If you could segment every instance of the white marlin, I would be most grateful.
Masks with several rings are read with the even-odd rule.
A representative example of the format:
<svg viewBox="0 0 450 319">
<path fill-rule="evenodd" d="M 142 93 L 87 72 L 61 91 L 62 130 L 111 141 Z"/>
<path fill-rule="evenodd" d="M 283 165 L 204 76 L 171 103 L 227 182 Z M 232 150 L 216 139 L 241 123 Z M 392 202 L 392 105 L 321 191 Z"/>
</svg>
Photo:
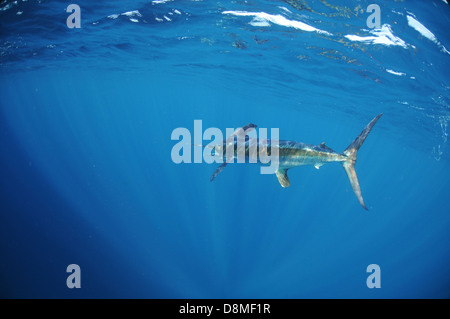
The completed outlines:
<svg viewBox="0 0 450 319">
<path fill-rule="evenodd" d="M 344 168 L 350 182 L 353 190 L 359 202 L 364 209 L 368 210 L 364 202 L 356 172 L 354 168 L 356 161 L 356 155 L 358 151 L 373 127 L 382 115 L 381 113 L 371 121 L 354 141 L 341 153 L 336 152 L 323 143 L 319 145 L 313 145 L 291 141 L 287 141 L 281 140 L 274 144 L 270 139 L 264 141 L 265 147 L 261 147 L 258 139 L 247 136 L 248 132 L 258 127 L 254 124 L 250 124 L 238 129 L 228 138 L 223 143 L 212 146 L 207 146 L 214 149 L 214 153 L 223 156 L 224 161 L 211 176 L 211 182 L 222 171 L 231 160 L 238 158 L 239 150 L 248 160 L 252 155 L 252 150 L 256 150 L 258 158 L 262 158 L 260 153 L 264 152 L 264 156 L 270 156 L 274 151 L 271 147 L 277 147 L 278 153 L 278 167 L 275 173 L 282 187 L 290 187 L 290 182 L 286 172 L 291 168 L 306 165 L 312 165 L 318 168 L 324 164 L 330 162 L 341 162 Z M 229 149 L 230 147 L 234 150 L 232 155 L 223 151 Z M 243 141 L 243 146 L 239 145 L 239 140 Z M 241 152 L 245 149 L 245 153 Z"/>
</svg>

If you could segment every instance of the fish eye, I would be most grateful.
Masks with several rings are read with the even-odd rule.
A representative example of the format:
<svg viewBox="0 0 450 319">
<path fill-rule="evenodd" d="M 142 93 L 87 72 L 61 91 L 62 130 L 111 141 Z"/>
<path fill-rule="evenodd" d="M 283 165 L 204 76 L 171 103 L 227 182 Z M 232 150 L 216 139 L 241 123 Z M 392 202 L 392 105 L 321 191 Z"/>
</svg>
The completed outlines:
<svg viewBox="0 0 450 319">
<path fill-rule="evenodd" d="M 220 147 L 221 147 L 220 145 L 216 145 L 213 149 L 213 152 L 212 152 L 214 156 L 219 156 L 220 154 Z"/>
</svg>

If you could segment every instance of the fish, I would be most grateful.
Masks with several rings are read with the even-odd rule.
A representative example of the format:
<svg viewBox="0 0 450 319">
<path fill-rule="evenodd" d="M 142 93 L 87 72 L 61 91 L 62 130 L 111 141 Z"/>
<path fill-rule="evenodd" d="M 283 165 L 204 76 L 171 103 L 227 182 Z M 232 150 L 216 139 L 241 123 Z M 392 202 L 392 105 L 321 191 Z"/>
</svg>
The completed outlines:
<svg viewBox="0 0 450 319">
<path fill-rule="evenodd" d="M 251 123 L 239 128 L 222 143 L 210 146 L 214 151 L 214 155 L 223 157 L 224 162 L 215 170 L 210 179 L 211 182 L 224 170 L 228 163 L 232 162 L 236 159 L 245 154 L 245 159 L 258 159 L 255 162 L 265 165 L 268 163 L 260 160 L 261 155 L 270 156 L 277 151 L 278 157 L 277 168 L 275 172 L 277 178 L 281 186 L 285 188 L 290 186 L 290 181 L 286 171 L 297 166 L 312 165 L 318 169 L 324 164 L 332 162 L 340 162 L 344 169 L 350 182 L 353 191 L 356 196 L 359 203 L 365 210 L 368 210 L 363 198 L 355 168 L 357 157 L 357 153 L 376 123 L 383 114 L 382 113 L 373 118 L 370 122 L 349 146 L 341 153 L 335 151 L 323 143 L 315 145 L 286 140 L 280 140 L 275 142 L 270 139 L 265 140 L 249 137 L 248 133 L 256 129 L 257 125 Z"/>
</svg>

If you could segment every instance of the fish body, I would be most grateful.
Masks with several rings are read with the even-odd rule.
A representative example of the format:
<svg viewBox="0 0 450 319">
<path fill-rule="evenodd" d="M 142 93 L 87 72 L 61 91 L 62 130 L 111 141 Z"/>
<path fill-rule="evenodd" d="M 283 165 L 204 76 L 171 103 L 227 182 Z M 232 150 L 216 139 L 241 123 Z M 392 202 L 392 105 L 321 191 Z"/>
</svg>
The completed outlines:
<svg viewBox="0 0 450 319">
<path fill-rule="evenodd" d="M 351 144 L 341 153 L 334 151 L 323 143 L 315 145 L 286 140 L 275 141 L 268 139 L 251 138 L 247 134 L 258 126 L 254 124 L 249 124 L 238 129 L 229 137 L 220 144 L 213 146 L 215 155 L 222 156 L 224 161 L 216 170 L 211 177 L 211 182 L 231 161 L 257 163 L 264 165 L 268 165 L 268 161 L 263 159 L 271 158 L 273 161 L 275 153 L 277 160 L 277 168 L 275 172 L 279 182 L 282 187 L 290 187 L 290 182 L 286 172 L 290 169 L 298 166 L 311 165 L 317 168 L 327 163 L 334 162 L 341 162 L 344 168 L 356 197 L 363 208 L 367 210 L 367 208 L 362 197 L 359 182 L 354 168 L 356 161 L 356 156 L 357 152 L 376 123 L 383 114 L 380 114 L 371 121 Z"/>
</svg>

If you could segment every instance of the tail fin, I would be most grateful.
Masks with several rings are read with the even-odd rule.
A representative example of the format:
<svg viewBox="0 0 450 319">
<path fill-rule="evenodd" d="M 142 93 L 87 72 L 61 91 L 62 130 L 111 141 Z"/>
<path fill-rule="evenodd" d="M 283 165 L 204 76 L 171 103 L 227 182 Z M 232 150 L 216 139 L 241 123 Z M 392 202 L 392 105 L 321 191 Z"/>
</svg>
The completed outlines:
<svg viewBox="0 0 450 319">
<path fill-rule="evenodd" d="M 377 116 L 371 121 L 354 141 L 344 150 L 343 154 L 347 156 L 347 161 L 343 162 L 343 166 L 345 170 L 351 184 L 353 190 L 359 202 L 364 209 L 368 210 L 364 202 L 361 192 L 356 172 L 354 168 L 356 161 L 356 156 L 357 152 L 362 145 L 371 130 L 378 120 L 382 115 L 382 113 Z"/>
</svg>

